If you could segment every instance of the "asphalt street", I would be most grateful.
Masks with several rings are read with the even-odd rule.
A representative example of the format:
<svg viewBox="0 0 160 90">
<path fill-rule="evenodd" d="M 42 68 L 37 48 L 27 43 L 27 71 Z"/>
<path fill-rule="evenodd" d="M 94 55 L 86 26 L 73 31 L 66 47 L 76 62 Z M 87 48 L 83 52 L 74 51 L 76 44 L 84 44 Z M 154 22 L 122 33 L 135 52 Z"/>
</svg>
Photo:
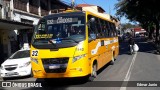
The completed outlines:
<svg viewBox="0 0 160 90">
<path fill-rule="evenodd" d="M 24 81 L 44 82 L 44 87 L 36 88 L 28 88 L 30 87 L 24 88 L 17 88 L 13 87 L 9 88 L 0 88 L 0 90 L 33 90 L 37 89 L 42 90 L 68 90 L 160 90 L 160 55 L 155 54 L 154 52 L 155 52 L 154 48 L 151 43 L 146 42 L 142 39 L 138 38 L 140 39 L 136 39 L 136 43 L 137 43 L 139 47 L 139 51 L 131 56 L 128 52 L 128 44 L 125 42 L 120 43 L 120 52 L 118 57 L 117 57 L 115 62 L 114 65 L 109 65 L 108 63 L 105 67 L 98 71 L 98 75 L 96 79 L 92 82 L 85 82 L 79 81 L 82 79 L 77 79 L 61 81 L 57 82 L 59 81 L 53 80 L 53 81 L 49 83 L 45 83 L 43 79 L 36 79 L 31 77 L 13 78 L 6 81 Z M 145 86 L 146 85 L 150 84 L 149 83 L 153 85 L 154 86 Z M 3 81 L 2 78 L 1 81 Z M 145 87 L 143 87 L 144 84 Z M 126 86 L 127 84 L 127 88 Z"/>
</svg>

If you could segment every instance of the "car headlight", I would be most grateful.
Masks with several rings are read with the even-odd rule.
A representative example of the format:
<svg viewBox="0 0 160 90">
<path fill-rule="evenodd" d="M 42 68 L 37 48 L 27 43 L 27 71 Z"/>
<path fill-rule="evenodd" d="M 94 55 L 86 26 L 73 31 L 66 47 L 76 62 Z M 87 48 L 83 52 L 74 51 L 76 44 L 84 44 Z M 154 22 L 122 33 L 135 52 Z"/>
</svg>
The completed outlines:
<svg viewBox="0 0 160 90">
<path fill-rule="evenodd" d="M 34 63 L 38 64 L 38 59 L 36 58 L 31 58 L 31 61 L 36 62 Z"/>
<path fill-rule="evenodd" d="M 73 63 L 82 58 L 86 56 L 86 54 L 84 54 L 77 56 L 73 57 L 72 63 Z"/>
<path fill-rule="evenodd" d="M 30 61 L 25 63 L 21 66 L 19 66 L 19 68 L 26 67 L 29 65 L 30 65 L 31 62 Z"/>
</svg>

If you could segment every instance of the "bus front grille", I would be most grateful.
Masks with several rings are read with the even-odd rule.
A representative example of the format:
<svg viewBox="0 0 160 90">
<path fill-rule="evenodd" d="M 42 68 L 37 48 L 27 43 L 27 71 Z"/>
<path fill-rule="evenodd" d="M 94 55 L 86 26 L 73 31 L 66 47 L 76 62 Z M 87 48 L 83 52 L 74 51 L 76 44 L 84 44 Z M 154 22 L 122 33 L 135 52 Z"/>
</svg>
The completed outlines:
<svg viewBox="0 0 160 90">
<path fill-rule="evenodd" d="M 69 58 L 48 58 L 46 59 L 42 59 L 42 62 L 46 73 L 64 73 L 66 70 L 68 63 Z"/>
</svg>

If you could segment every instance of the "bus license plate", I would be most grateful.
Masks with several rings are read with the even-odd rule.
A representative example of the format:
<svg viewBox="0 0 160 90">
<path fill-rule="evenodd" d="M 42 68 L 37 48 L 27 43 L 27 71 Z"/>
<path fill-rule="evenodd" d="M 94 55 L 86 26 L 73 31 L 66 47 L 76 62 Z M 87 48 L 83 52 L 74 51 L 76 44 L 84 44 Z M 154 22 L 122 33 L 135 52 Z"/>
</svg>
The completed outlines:
<svg viewBox="0 0 160 90">
<path fill-rule="evenodd" d="M 57 69 L 61 67 L 58 65 L 51 65 L 50 64 L 49 69 Z"/>
</svg>

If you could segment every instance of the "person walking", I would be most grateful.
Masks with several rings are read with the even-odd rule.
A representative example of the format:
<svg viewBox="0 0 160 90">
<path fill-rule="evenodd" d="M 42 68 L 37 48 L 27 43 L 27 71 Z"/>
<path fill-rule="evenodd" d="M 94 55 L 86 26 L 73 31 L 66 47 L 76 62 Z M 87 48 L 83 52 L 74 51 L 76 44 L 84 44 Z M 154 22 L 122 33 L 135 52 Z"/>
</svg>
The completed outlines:
<svg viewBox="0 0 160 90">
<path fill-rule="evenodd" d="M 130 36 L 129 40 L 128 40 L 130 52 L 130 54 L 133 54 L 134 52 L 134 46 L 135 42 L 132 36 Z"/>
</svg>

